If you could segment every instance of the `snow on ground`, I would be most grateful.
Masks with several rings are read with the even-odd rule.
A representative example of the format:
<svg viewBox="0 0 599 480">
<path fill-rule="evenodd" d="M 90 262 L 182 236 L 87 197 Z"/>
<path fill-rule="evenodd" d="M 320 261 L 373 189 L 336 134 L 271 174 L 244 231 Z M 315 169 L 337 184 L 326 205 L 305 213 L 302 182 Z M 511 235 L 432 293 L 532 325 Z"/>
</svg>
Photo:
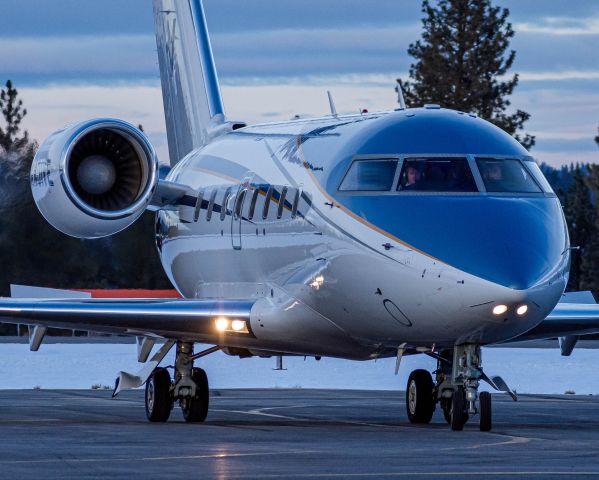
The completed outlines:
<svg viewBox="0 0 599 480">
<path fill-rule="evenodd" d="M 243 360 L 219 352 L 204 358 L 198 363 L 208 372 L 211 388 L 323 388 L 389 390 L 404 389 L 409 373 L 416 368 L 435 369 L 435 361 L 422 355 L 403 358 L 399 375 L 394 375 L 395 359 L 361 362 L 324 358 L 318 362 L 314 358 L 292 357 L 284 358 L 285 371 L 274 371 L 275 359 L 248 358 Z M 43 344 L 38 352 L 29 352 L 27 344 L 0 344 L 0 389 L 62 388 L 77 389 L 88 389 L 97 384 L 112 386 L 119 370 L 135 372 L 141 367 L 136 360 L 136 346 L 131 344 Z M 593 381 L 599 365 L 599 352 L 585 349 L 575 350 L 571 357 L 561 357 L 557 349 L 492 348 L 485 349 L 483 355 L 485 372 L 490 375 L 501 375 L 513 389 L 521 393 L 563 394 L 567 389 L 580 394 L 599 394 L 599 382 Z M 174 356 L 172 350 L 162 365 L 172 365 Z"/>
</svg>

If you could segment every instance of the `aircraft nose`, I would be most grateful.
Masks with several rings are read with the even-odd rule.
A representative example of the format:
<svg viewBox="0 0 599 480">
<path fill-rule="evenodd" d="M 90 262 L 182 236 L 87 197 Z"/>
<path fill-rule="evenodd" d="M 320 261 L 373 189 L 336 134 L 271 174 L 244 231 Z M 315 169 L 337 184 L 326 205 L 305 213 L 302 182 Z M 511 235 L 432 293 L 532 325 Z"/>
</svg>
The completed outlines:
<svg viewBox="0 0 599 480">
<path fill-rule="evenodd" d="M 472 212 L 472 226 L 464 225 L 464 232 L 469 231 L 470 246 L 463 256 L 461 268 L 475 275 L 516 290 L 526 290 L 554 275 L 562 268 L 567 258 L 564 254 L 567 244 L 567 236 L 562 214 L 557 199 L 536 197 L 522 198 L 489 197 L 484 200 L 486 214 Z"/>
<path fill-rule="evenodd" d="M 442 215 L 436 214 L 439 240 L 429 241 L 430 253 L 446 263 L 477 276 L 516 290 L 526 290 L 557 273 L 562 268 L 567 257 L 564 253 L 567 245 L 567 234 L 558 199 L 551 197 L 489 197 L 475 199 L 457 198 L 446 204 Z"/>
<path fill-rule="evenodd" d="M 548 278 L 565 270 L 569 256 L 565 252 L 567 245 L 567 232 L 558 198 L 541 195 L 529 196 L 401 196 L 397 195 L 378 200 L 381 207 L 368 209 L 370 221 L 415 248 L 445 263 L 476 276 L 513 289 L 526 290 Z M 364 211 L 361 205 L 351 205 Z M 358 196 L 354 202 L 362 200 Z"/>
</svg>

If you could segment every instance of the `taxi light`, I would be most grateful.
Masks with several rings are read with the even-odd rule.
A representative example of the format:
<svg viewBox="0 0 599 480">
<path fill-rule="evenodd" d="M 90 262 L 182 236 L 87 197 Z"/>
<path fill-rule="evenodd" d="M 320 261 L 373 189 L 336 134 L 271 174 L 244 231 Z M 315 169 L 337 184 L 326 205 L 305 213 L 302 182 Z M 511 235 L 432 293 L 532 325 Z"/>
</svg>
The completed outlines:
<svg viewBox="0 0 599 480">
<path fill-rule="evenodd" d="M 526 314 L 528 310 L 528 306 L 526 305 L 522 305 L 517 308 L 516 313 L 521 316 L 525 315 Z"/>
<path fill-rule="evenodd" d="M 231 329 L 238 332 L 244 330 L 245 326 L 245 322 L 241 320 L 234 320 L 231 323 Z"/>
<path fill-rule="evenodd" d="M 219 332 L 223 332 L 228 329 L 229 325 L 229 320 L 224 317 L 220 317 L 216 320 L 215 324 L 216 328 Z"/>
<path fill-rule="evenodd" d="M 501 315 L 507 312 L 508 308 L 506 305 L 497 305 L 492 309 L 493 314 L 497 315 Z"/>
</svg>

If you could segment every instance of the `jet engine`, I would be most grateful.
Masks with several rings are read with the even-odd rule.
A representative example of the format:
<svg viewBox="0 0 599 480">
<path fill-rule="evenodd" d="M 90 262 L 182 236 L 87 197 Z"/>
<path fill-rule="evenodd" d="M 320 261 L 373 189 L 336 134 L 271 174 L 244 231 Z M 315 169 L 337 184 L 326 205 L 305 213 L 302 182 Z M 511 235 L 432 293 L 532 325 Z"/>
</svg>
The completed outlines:
<svg viewBox="0 0 599 480">
<path fill-rule="evenodd" d="M 154 150 L 144 133 L 127 122 L 113 119 L 93 119 L 58 130 L 45 140 L 34 158 L 30 179 L 33 196 L 38 208 L 48 222 L 63 233 L 80 238 L 97 238 L 115 234 L 135 222 L 148 206 L 158 182 L 158 161 Z"/>
</svg>

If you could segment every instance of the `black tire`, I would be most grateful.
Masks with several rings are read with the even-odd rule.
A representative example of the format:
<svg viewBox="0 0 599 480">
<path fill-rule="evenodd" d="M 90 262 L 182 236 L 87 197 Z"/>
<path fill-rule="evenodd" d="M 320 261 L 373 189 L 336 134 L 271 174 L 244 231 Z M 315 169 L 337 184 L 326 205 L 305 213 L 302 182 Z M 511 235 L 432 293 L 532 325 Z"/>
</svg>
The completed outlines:
<svg viewBox="0 0 599 480">
<path fill-rule="evenodd" d="M 435 409 L 435 400 L 433 396 L 433 390 L 434 386 L 431 374 L 427 370 L 420 369 L 412 372 L 409 377 L 406 390 L 406 410 L 408 418 L 411 423 L 426 424 L 430 423 Z"/>
<path fill-rule="evenodd" d="M 162 368 L 156 368 L 146 383 L 145 400 L 146 415 L 149 421 L 154 422 L 167 422 L 173 405 L 173 401 L 170 390 L 171 384 L 171 380 L 170 375 L 166 369 Z"/>
<path fill-rule="evenodd" d="M 480 431 L 487 432 L 492 429 L 492 403 L 491 394 L 488 392 L 481 392 L 479 396 L 479 405 L 480 427 Z"/>
<path fill-rule="evenodd" d="M 467 414 L 465 411 L 465 394 L 463 388 L 457 388 L 454 392 L 452 397 L 451 410 L 451 429 L 454 431 L 459 431 L 463 430 L 464 425 L 468 418 Z"/>
<path fill-rule="evenodd" d="M 452 403 L 451 399 L 443 399 L 440 401 L 443 414 L 444 418 L 447 423 L 447 424 L 451 425 L 451 407 Z"/>
<path fill-rule="evenodd" d="M 196 396 L 183 399 L 180 401 L 182 411 L 184 418 L 187 422 L 196 423 L 204 422 L 208 414 L 209 400 L 209 385 L 206 373 L 202 368 L 193 368 L 192 377 L 196 385 Z"/>
</svg>

